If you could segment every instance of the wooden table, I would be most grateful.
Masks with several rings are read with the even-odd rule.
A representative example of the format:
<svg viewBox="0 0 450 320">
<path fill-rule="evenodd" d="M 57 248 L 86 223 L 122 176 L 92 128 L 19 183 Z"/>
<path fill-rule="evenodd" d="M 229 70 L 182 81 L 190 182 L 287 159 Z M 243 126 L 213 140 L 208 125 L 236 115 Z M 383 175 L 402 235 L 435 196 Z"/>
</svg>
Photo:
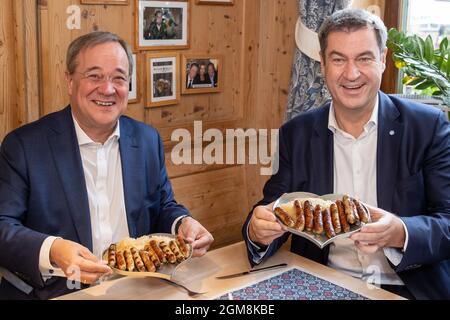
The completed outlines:
<svg viewBox="0 0 450 320">
<path fill-rule="evenodd" d="M 173 300 L 194 299 L 213 299 L 223 294 L 268 278 L 287 270 L 291 267 L 296 267 L 301 270 L 345 288 L 371 299 L 404 299 L 404 298 L 373 286 L 367 283 L 295 254 L 291 253 L 285 244 L 278 252 L 259 267 L 267 266 L 282 263 L 288 263 L 287 268 L 270 270 L 225 280 L 219 280 L 214 277 L 248 270 L 249 264 L 244 241 L 232 245 L 208 252 L 205 256 L 193 259 L 181 266 L 176 273 L 175 279 L 193 290 L 208 293 L 190 298 L 183 289 L 167 283 L 160 279 L 152 278 L 129 278 L 123 277 L 105 281 L 100 284 L 68 295 L 62 296 L 56 299 L 70 300 L 87 299 L 91 300 L 100 299 L 118 299 L 122 300 L 131 299 L 146 299 L 150 300 L 165 299 Z"/>
</svg>

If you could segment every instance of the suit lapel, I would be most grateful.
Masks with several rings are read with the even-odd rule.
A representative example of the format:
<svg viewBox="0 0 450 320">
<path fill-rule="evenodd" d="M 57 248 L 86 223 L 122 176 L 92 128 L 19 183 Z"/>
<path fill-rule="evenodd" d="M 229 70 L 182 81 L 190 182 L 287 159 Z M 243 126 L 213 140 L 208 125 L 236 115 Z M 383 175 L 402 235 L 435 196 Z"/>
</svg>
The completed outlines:
<svg viewBox="0 0 450 320">
<path fill-rule="evenodd" d="M 139 192 L 140 189 L 135 187 L 141 185 L 141 182 L 145 173 L 144 164 L 143 165 L 135 129 L 127 119 L 121 116 L 120 121 L 120 138 L 119 142 L 122 167 L 123 186 L 125 203 L 128 225 L 129 232 L 131 237 L 137 237 L 137 230 L 134 222 L 133 213 L 138 213 L 139 207 L 142 201 L 142 196 Z"/>
<path fill-rule="evenodd" d="M 333 136 L 331 132 L 328 128 L 328 117 L 330 105 L 328 104 L 325 106 L 321 107 L 314 122 L 314 132 L 311 140 L 309 149 L 311 152 L 310 158 L 312 171 L 310 184 L 313 192 L 319 195 L 329 194 L 333 192 L 334 177 L 333 172 Z"/>
<path fill-rule="evenodd" d="M 389 211 L 392 210 L 392 203 L 398 167 L 398 160 L 400 145 L 403 133 L 403 124 L 398 121 L 399 112 L 388 96 L 380 92 L 379 97 L 378 135 L 377 150 L 377 195 L 378 207 L 382 208 Z"/>
<path fill-rule="evenodd" d="M 52 127 L 53 131 L 48 136 L 49 143 L 55 163 L 56 169 L 61 180 L 62 186 L 77 234 L 81 244 L 92 250 L 92 237 L 90 215 L 87 193 L 81 157 L 71 114 L 71 109 L 68 107 L 59 113 L 61 117 L 60 121 L 54 123 Z"/>
</svg>

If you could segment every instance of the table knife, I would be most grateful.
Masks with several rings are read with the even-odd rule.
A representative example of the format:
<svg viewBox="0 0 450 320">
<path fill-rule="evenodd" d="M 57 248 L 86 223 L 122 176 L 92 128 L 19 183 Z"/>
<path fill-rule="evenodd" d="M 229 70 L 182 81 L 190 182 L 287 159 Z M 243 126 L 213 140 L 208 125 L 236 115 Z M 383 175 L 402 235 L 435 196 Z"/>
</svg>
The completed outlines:
<svg viewBox="0 0 450 320">
<path fill-rule="evenodd" d="M 216 277 L 216 279 L 228 279 L 236 277 L 238 277 L 261 271 L 269 270 L 279 268 L 286 267 L 287 265 L 287 263 L 283 263 L 275 265 L 274 265 L 261 268 L 257 269 L 253 269 L 246 271 L 232 274 L 228 275 L 220 276 Z"/>
</svg>

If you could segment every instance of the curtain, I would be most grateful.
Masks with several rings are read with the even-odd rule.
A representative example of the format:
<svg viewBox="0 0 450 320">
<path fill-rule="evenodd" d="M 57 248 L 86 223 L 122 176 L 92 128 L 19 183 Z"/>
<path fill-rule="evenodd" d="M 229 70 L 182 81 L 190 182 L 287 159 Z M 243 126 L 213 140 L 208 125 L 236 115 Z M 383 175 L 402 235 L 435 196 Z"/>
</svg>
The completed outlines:
<svg viewBox="0 0 450 320">
<path fill-rule="evenodd" d="M 303 45 L 299 42 L 300 49 L 296 48 L 291 76 L 291 83 L 288 98 L 285 121 L 288 121 L 300 113 L 304 112 L 313 108 L 317 108 L 330 98 L 323 79 L 320 68 L 320 61 L 315 60 L 301 51 Z M 347 7 L 351 1 L 349 0 L 298 0 L 299 4 L 299 8 L 300 20 L 304 26 L 314 32 L 317 32 L 325 18 L 334 12 Z"/>
</svg>

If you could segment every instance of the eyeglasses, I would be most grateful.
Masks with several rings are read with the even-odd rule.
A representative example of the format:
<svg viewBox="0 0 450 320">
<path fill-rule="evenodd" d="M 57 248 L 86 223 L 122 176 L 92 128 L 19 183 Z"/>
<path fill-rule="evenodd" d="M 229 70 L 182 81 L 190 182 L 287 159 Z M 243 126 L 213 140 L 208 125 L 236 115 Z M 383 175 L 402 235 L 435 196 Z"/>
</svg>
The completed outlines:
<svg viewBox="0 0 450 320">
<path fill-rule="evenodd" d="M 84 73 L 79 72 L 75 72 L 82 75 L 84 79 L 88 80 L 91 84 L 96 85 L 100 85 L 104 83 L 104 81 L 110 81 L 113 85 L 114 87 L 119 88 L 127 87 L 129 84 L 129 77 L 119 73 L 107 76 L 101 73 L 93 71 L 89 71 Z"/>
</svg>

